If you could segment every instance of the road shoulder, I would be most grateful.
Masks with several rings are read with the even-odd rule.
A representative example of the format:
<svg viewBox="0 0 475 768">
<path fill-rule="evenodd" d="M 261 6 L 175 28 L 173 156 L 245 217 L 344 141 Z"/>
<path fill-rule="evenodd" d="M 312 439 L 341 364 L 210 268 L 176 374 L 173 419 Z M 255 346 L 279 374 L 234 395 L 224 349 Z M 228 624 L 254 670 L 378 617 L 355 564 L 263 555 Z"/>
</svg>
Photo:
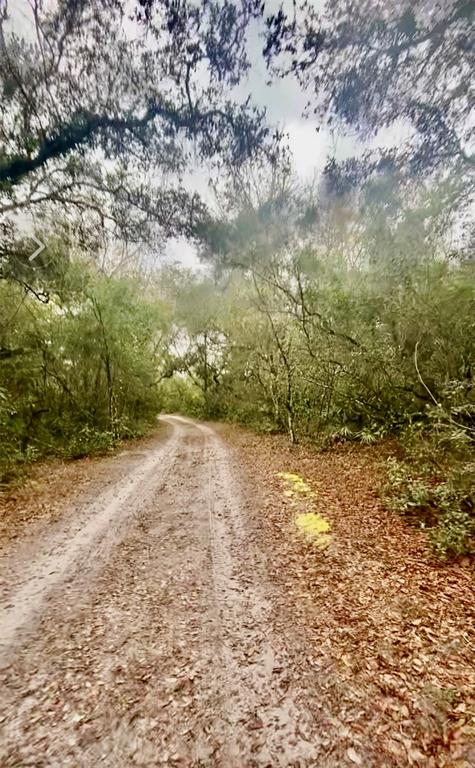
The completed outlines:
<svg viewBox="0 0 475 768">
<path fill-rule="evenodd" d="M 376 448 L 340 449 L 322 454 L 303 446 L 292 446 L 280 436 L 258 436 L 241 428 L 223 425 L 217 430 L 234 449 L 236 457 L 249 479 L 248 527 L 256 531 L 255 539 L 267 560 L 270 578 L 279 597 L 273 616 L 275 630 L 291 643 L 298 627 L 308 639 L 308 662 L 318 673 L 315 682 L 319 689 L 322 715 L 326 723 L 340 723 L 340 741 L 330 749 L 335 765 L 362 758 L 362 765 L 466 766 L 474 765 L 475 615 L 473 568 L 464 564 L 442 564 L 434 559 L 425 536 L 382 507 L 378 494 L 382 479 Z M 320 550 L 301 537 L 295 524 L 296 514 L 312 509 L 331 521 L 331 544 Z M 314 491 L 305 502 L 288 496 L 280 473 L 294 473 L 308 482 Z"/>
</svg>

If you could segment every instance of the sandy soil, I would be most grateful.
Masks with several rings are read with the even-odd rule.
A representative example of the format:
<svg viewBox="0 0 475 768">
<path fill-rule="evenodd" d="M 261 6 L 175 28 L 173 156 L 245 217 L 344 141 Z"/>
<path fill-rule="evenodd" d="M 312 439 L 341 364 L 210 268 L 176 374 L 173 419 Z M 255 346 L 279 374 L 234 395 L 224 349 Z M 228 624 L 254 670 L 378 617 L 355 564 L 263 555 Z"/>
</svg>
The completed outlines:
<svg viewBox="0 0 475 768">
<path fill-rule="evenodd" d="M 137 450 L 126 451 L 114 464 L 109 460 L 112 477 L 102 491 L 93 480 L 70 498 L 67 493 L 52 522 L 46 514 L 31 522 L 3 549 L 0 559 L 2 618 L 0 633 L 1 766 L 159 766 L 317 766 L 354 765 L 360 756 L 350 747 L 336 764 L 330 746 L 338 739 L 339 723 L 329 724 L 322 735 L 317 672 L 308 653 L 312 638 L 301 626 L 293 627 L 282 597 L 268 576 L 268 554 L 259 541 L 259 531 L 248 519 L 247 512 L 256 504 L 257 492 L 242 474 L 231 451 L 212 428 L 177 417 L 166 417 L 168 435 Z M 276 631 L 273 616 L 277 613 L 287 631 Z"/>
</svg>

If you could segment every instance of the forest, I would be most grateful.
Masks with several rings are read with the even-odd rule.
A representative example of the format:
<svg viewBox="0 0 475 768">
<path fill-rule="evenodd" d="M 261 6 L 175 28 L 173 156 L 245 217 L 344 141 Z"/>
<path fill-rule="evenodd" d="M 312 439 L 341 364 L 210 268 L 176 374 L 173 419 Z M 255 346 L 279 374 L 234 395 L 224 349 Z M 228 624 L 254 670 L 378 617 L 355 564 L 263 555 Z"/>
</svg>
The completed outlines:
<svg viewBox="0 0 475 768">
<path fill-rule="evenodd" d="M 23 30 L 6 0 L 0 3 L 0 473 L 2 488 L 20 481 L 32 463 L 53 456 L 72 459 L 111 451 L 124 440 L 148 433 L 160 412 L 180 412 L 203 420 L 236 422 L 258 432 L 287 434 L 290 443 L 307 443 L 322 452 L 342 443 L 390 445 L 384 503 L 423 529 L 441 558 L 473 554 L 475 534 L 475 315 L 473 102 L 473 1 L 449 0 L 428 11 L 425 3 L 342 0 L 281 6 L 256 0 L 136 0 L 25 2 Z M 327 157 L 320 173 L 309 155 L 307 177 L 297 172 L 284 125 L 274 125 L 246 83 L 258 57 L 268 83 L 288 83 L 306 98 L 305 118 L 336 135 L 351 136 L 353 154 Z M 163 258 L 169 241 L 191 244 L 196 261 L 191 265 Z M 192 183 L 198 168 L 207 180 L 204 191 Z"/>
</svg>

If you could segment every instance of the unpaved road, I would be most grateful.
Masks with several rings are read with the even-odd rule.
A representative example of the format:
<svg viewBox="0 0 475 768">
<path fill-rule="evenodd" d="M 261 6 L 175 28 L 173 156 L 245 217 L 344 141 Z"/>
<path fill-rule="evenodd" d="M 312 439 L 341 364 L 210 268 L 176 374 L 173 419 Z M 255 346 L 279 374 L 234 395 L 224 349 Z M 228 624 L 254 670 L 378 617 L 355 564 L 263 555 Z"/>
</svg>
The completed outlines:
<svg viewBox="0 0 475 768">
<path fill-rule="evenodd" d="M 266 574 L 266 557 L 256 540 L 260 533 L 247 525 L 246 506 L 255 502 L 245 496 L 240 469 L 219 436 L 209 427 L 177 417 L 165 417 L 169 436 L 141 452 L 131 451 L 122 476 L 101 493 L 90 494 L 68 506 L 54 524 L 36 526 L 0 558 L 2 613 L 0 636 L 0 766 L 11 766 L 224 766 L 335 766 L 325 758 L 314 713 L 319 704 L 311 687 L 304 639 L 289 626 L 284 640 L 271 621 L 276 599 Z"/>
</svg>

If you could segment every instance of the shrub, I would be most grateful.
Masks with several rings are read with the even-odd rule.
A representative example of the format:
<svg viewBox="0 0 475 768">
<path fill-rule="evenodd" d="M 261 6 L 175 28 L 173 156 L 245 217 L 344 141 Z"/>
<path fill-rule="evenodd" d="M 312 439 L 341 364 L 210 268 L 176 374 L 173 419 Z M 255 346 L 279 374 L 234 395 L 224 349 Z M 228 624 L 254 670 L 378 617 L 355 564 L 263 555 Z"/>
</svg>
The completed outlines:
<svg viewBox="0 0 475 768">
<path fill-rule="evenodd" d="M 385 490 L 385 497 L 389 507 L 408 517 L 421 527 L 430 527 L 430 540 L 436 551 L 441 557 L 455 557 L 460 555 L 473 553 L 473 538 L 475 534 L 475 462 L 461 462 L 449 470 L 443 479 L 429 474 L 427 466 L 412 467 L 391 457 L 388 461 L 388 484 Z"/>
<path fill-rule="evenodd" d="M 64 450 L 66 456 L 73 458 L 81 458 L 90 455 L 96 455 L 109 452 L 114 448 L 118 441 L 110 431 L 100 431 L 92 427 L 85 425 L 77 431 L 67 444 Z"/>
</svg>

